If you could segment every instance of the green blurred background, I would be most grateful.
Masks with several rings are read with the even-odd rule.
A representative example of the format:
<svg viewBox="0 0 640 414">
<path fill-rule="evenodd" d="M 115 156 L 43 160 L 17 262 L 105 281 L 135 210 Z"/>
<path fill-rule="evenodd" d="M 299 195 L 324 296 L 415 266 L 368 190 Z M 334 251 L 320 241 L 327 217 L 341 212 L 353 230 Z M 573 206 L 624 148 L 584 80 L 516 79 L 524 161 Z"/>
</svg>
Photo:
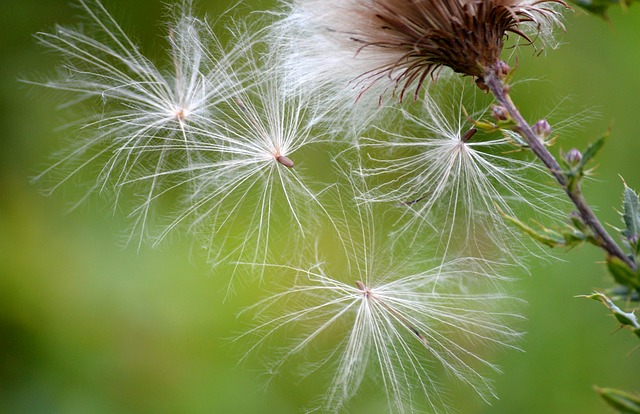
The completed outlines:
<svg viewBox="0 0 640 414">
<path fill-rule="evenodd" d="M 64 136 L 55 129 L 65 122 L 50 94 L 19 83 L 17 79 L 49 73 L 57 59 L 36 45 L 32 33 L 51 29 L 54 23 L 75 24 L 77 11 L 65 0 L 0 1 L 0 282 L 0 413 L 299 413 L 321 392 L 319 380 L 300 383 L 287 371 L 268 385 L 259 357 L 240 364 L 241 351 L 229 340 L 243 330 L 234 316 L 238 310 L 254 301 L 261 289 L 246 285 L 225 300 L 227 278 L 211 273 L 192 251 L 190 239 L 175 239 L 158 249 L 121 247 L 127 227 L 118 213 L 112 214 L 108 203 L 96 197 L 69 215 L 68 208 L 78 195 L 69 190 L 44 198 L 28 180 L 47 165 L 50 154 L 60 147 Z M 585 414 L 610 412 L 591 389 L 594 384 L 640 391 L 640 352 L 637 341 L 626 331 L 614 333 L 616 324 L 601 305 L 573 297 L 610 284 L 598 251 L 588 247 L 567 253 L 557 252 L 563 261 L 536 264 L 515 286 L 527 302 L 523 352 L 509 352 L 494 356 L 505 372 L 495 378 L 499 399 L 490 407 L 469 396 L 467 391 L 453 389 L 450 398 L 461 413 L 578 413 Z M 514 97 L 531 120 L 548 115 L 552 123 L 586 109 L 595 109 L 598 118 L 575 119 L 583 128 L 561 138 L 558 148 L 583 147 L 613 124 L 613 135 L 598 160 L 597 175 L 585 191 L 604 221 L 617 225 L 622 175 L 631 187 L 640 188 L 640 6 L 626 12 L 613 8 L 610 23 L 580 12 L 568 14 L 561 47 L 536 58 L 531 50 L 522 50 L 517 77 L 537 80 L 514 87 Z M 159 0 L 107 0 L 107 7 L 150 51 L 164 48 L 162 18 L 165 11 Z M 388 408 L 377 392 L 360 394 L 353 412 L 386 413 Z M 216 17 L 233 2 L 225 0 L 199 0 L 197 11 Z M 260 10 L 274 4 L 266 2 L 245 2 Z"/>
</svg>

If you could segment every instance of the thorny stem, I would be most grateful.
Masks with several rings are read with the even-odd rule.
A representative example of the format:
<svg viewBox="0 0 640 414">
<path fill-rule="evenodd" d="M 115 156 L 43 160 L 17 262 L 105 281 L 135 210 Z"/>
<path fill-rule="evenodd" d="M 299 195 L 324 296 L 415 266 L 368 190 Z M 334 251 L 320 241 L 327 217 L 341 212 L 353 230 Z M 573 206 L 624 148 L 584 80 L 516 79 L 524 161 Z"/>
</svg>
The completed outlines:
<svg viewBox="0 0 640 414">
<path fill-rule="evenodd" d="M 627 264 L 632 269 L 637 270 L 637 264 L 627 256 L 617 243 L 610 236 L 596 216 L 584 197 L 579 184 L 569 187 L 568 180 L 561 167 L 521 114 L 509 96 L 509 90 L 499 75 L 500 71 L 499 62 L 493 67 L 488 69 L 484 78 L 484 82 L 495 98 L 508 112 L 517 125 L 516 131 L 526 140 L 531 150 L 543 163 L 551 173 L 573 203 L 584 222 L 592 231 L 601 248 L 605 250 L 609 256 L 617 257 Z"/>
</svg>

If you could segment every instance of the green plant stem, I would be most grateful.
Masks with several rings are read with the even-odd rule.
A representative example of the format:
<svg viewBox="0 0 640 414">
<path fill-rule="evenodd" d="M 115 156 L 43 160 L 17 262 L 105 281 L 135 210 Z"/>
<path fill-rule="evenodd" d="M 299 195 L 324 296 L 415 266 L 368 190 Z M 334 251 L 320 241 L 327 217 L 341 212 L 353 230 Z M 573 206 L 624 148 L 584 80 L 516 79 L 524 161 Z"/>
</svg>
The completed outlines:
<svg viewBox="0 0 640 414">
<path fill-rule="evenodd" d="M 568 180 L 562 168 L 557 161 L 521 114 L 511 99 L 508 88 L 498 74 L 496 68 L 490 68 L 483 80 L 499 104 L 505 108 L 517 125 L 516 131 L 525 139 L 533 153 L 539 158 L 563 189 L 576 208 L 582 219 L 592 231 L 601 248 L 605 250 L 609 256 L 615 256 L 622 260 L 633 270 L 637 269 L 636 263 L 627 256 L 621 248 L 612 238 L 598 219 L 584 197 L 579 183 L 568 187 Z"/>
</svg>

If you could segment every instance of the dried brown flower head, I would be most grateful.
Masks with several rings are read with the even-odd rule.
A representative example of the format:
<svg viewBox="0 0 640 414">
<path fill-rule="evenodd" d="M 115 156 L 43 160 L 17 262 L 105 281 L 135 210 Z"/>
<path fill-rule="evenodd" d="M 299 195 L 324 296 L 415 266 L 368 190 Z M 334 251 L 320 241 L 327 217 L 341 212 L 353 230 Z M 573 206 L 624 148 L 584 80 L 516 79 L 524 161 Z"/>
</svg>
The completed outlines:
<svg viewBox="0 0 640 414">
<path fill-rule="evenodd" d="M 415 84 L 416 95 L 428 77 L 443 67 L 450 67 L 453 71 L 482 79 L 487 69 L 498 61 L 504 45 L 505 38 L 512 33 L 523 39 L 529 44 L 542 32 L 554 25 L 561 25 L 559 11 L 552 4 L 567 6 L 562 0 L 527 1 L 515 0 L 369 0 L 350 3 L 358 17 L 352 21 L 350 39 L 360 45 L 358 54 L 370 48 L 369 53 L 384 53 L 387 60 L 361 76 L 360 80 L 365 83 L 374 82 L 382 77 L 390 76 L 402 98 L 409 87 Z"/>
</svg>

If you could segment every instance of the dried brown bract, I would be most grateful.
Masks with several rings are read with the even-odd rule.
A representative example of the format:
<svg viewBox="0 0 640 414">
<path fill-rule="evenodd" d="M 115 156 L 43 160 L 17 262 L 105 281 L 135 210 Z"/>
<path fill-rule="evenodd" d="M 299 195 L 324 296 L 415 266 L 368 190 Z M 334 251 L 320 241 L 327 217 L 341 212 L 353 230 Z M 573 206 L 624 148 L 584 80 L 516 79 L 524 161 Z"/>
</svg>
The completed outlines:
<svg viewBox="0 0 640 414">
<path fill-rule="evenodd" d="M 449 67 L 455 72 L 482 79 L 488 68 L 498 61 L 508 35 L 513 34 L 525 40 L 527 44 L 533 43 L 535 37 L 546 32 L 552 26 L 561 26 L 559 11 L 556 6 L 567 6 L 562 0 L 534 1 L 502 0 L 372 0 L 352 2 L 357 18 L 352 20 L 350 39 L 360 45 L 357 53 L 380 53 L 385 55 L 378 66 L 361 75 L 359 80 L 365 85 L 384 77 L 390 77 L 395 85 L 395 90 L 402 98 L 409 88 L 414 87 L 415 95 L 419 92 L 427 78 L 435 75 L 440 68 Z"/>
</svg>

